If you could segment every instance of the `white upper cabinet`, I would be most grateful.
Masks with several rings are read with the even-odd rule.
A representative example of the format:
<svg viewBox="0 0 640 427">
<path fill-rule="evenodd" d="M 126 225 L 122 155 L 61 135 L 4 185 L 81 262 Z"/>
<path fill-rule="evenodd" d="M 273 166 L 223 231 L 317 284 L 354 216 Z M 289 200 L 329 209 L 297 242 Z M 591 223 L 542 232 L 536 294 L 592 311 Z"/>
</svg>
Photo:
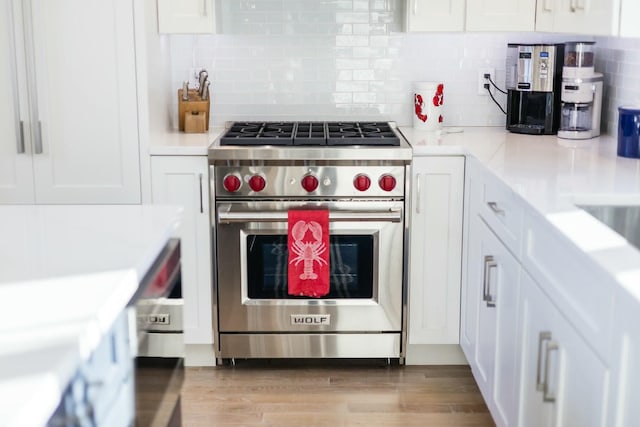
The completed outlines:
<svg viewBox="0 0 640 427">
<path fill-rule="evenodd" d="M 409 0 L 407 6 L 408 12 L 407 27 L 408 31 L 464 31 L 465 7 L 465 0 Z"/>
<path fill-rule="evenodd" d="M 565 33 L 597 35 L 618 35 L 620 30 L 620 1 L 602 0 L 538 0 L 536 22 L 536 31 L 549 31 Z M 627 9 L 637 9 L 636 0 L 625 0 Z M 628 23 L 626 31 L 636 31 L 637 25 Z M 634 18 L 637 20 L 637 13 Z"/>
<path fill-rule="evenodd" d="M 636 0 L 623 0 L 621 4 L 620 19 L 620 36 L 627 37 L 640 37 L 640 26 L 638 22 L 640 15 L 640 1 Z"/>
<path fill-rule="evenodd" d="M 21 31 L 14 24 L 21 17 L 21 4 L 17 2 L 15 10 L 11 1 L 1 1 L 0 6 L 0 58 L 4 58 L 0 63 L 0 203 L 29 203 L 34 202 L 32 161 L 29 151 L 28 139 L 24 135 L 24 118 L 27 114 L 27 103 L 20 100 L 20 93 L 26 93 L 25 80 L 18 77 L 25 74 L 24 50 L 17 47 L 24 44 Z"/>
<path fill-rule="evenodd" d="M 14 0 L 2 2 L 1 21 L 11 23 L 0 28 L 2 51 L 11 61 L 1 64 L 0 81 L 3 87 L 2 106 L 3 138 L 0 142 L 0 150 L 9 156 L 3 156 L 0 189 L 0 203 L 32 202 L 43 203 L 140 203 L 138 103 L 134 27 L 134 0 L 63 0 L 55 1 L 35 0 L 24 2 Z"/>
<path fill-rule="evenodd" d="M 204 33 L 215 33 L 215 0 L 157 0 L 158 14 L 158 33 L 183 33 L 187 34 Z"/>
<path fill-rule="evenodd" d="M 535 27 L 536 0 L 467 0 L 466 9 L 466 31 L 533 31 Z"/>
</svg>

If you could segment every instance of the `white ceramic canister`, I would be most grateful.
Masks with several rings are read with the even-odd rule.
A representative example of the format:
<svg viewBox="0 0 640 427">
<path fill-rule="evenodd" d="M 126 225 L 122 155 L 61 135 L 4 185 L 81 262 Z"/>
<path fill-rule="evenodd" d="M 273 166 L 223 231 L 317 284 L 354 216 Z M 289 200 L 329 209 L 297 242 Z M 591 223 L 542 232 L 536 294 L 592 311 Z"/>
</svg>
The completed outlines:
<svg viewBox="0 0 640 427">
<path fill-rule="evenodd" d="M 434 131 L 442 129 L 443 121 L 443 94 L 444 84 L 441 82 L 415 82 L 413 86 L 413 97 L 414 101 L 413 116 L 413 127 L 418 130 Z"/>
</svg>

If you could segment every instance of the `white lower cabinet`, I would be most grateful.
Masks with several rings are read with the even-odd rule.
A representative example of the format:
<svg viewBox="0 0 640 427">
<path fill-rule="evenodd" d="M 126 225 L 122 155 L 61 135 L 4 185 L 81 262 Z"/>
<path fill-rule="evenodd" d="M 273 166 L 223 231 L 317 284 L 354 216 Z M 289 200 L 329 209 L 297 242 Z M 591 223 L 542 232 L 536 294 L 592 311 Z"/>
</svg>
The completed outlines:
<svg viewBox="0 0 640 427">
<path fill-rule="evenodd" d="M 181 242 L 182 293 L 184 300 L 184 336 L 185 344 L 213 344 L 212 311 L 211 249 L 211 230 L 209 217 L 208 176 L 208 162 L 206 156 L 152 156 L 151 164 L 152 178 L 152 195 L 154 204 L 170 204 L 182 206 L 184 210 L 181 226 L 178 232 Z"/>
<path fill-rule="evenodd" d="M 613 334 L 612 347 L 613 351 L 611 361 L 611 383 L 606 426 L 625 427 L 634 427 L 640 424 L 640 405 L 638 405 L 638 399 L 640 395 L 640 352 L 640 327 L 638 323 L 638 315 L 639 309 L 636 297 L 628 294 L 621 289 L 616 297 L 616 303 L 614 319 L 614 324 L 618 326 Z"/>
<path fill-rule="evenodd" d="M 431 156 L 427 157 L 414 157 L 412 167 L 410 227 L 409 293 L 408 302 L 409 306 L 408 339 L 409 344 L 458 344 L 459 340 L 461 255 L 462 237 L 462 217 L 464 170 L 464 157 L 460 156 L 444 157 Z"/>
<path fill-rule="evenodd" d="M 598 357 L 528 274 L 524 273 L 521 279 L 521 311 L 520 332 L 522 337 L 521 356 L 521 375 L 519 425 L 535 427 L 544 426 L 606 426 L 605 421 L 609 375 L 607 367 Z"/>
<path fill-rule="evenodd" d="M 585 328 L 581 323 L 589 322 L 590 316 L 578 316 L 568 302 L 559 297 L 566 291 L 572 293 L 575 306 L 590 307 L 582 302 L 591 300 L 575 292 L 592 292 L 594 283 L 602 282 L 603 277 L 593 272 L 587 275 L 567 276 L 559 274 L 556 268 L 557 257 L 538 257 L 535 265 L 529 260 L 537 238 L 552 242 L 552 226 L 543 223 L 517 220 L 526 206 L 506 185 L 472 159 L 468 159 L 466 182 L 465 245 L 461 303 L 461 346 L 472 369 L 473 374 L 497 426 L 543 427 L 550 426 L 616 426 L 636 425 L 640 411 L 629 408 L 628 399 L 640 393 L 638 382 L 625 379 L 640 377 L 640 370 L 632 363 L 614 371 L 615 400 L 609 397 L 610 377 L 609 369 L 610 363 L 602 349 L 611 299 L 606 292 L 601 294 L 601 328 Z M 614 354 L 622 361 L 636 360 L 640 355 L 640 328 L 633 328 L 630 314 L 626 321 L 630 326 L 614 339 Z M 580 262 L 584 271 L 590 271 L 578 249 L 564 245 L 561 253 L 563 266 Z M 522 256 L 511 236 L 521 236 L 527 249 Z M 498 209 L 486 210 L 487 200 L 496 202 Z M 618 410 L 611 414 L 611 405 L 621 405 Z"/>
<path fill-rule="evenodd" d="M 476 381 L 498 426 L 516 425 L 518 403 L 517 384 L 518 375 L 517 324 L 520 265 L 479 216 L 471 214 L 470 220 L 470 228 L 468 240 L 467 269 L 467 278 L 463 291 L 462 307 L 465 312 L 461 345 L 473 371 Z"/>
</svg>

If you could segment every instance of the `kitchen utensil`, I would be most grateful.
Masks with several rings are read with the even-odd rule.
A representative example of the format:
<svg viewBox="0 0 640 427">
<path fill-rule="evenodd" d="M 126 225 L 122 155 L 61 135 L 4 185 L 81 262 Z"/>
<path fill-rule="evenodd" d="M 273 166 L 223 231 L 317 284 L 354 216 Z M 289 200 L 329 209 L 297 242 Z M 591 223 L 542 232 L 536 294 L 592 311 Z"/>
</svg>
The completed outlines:
<svg viewBox="0 0 640 427">
<path fill-rule="evenodd" d="M 198 93 L 201 97 L 202 96 L 202 92 L 204 87 L 204 83 L 207 79 L 208 78 L 208 74 L 206 70 L 202 69 L 199 74 L 199 80 Z"/>
</svg>

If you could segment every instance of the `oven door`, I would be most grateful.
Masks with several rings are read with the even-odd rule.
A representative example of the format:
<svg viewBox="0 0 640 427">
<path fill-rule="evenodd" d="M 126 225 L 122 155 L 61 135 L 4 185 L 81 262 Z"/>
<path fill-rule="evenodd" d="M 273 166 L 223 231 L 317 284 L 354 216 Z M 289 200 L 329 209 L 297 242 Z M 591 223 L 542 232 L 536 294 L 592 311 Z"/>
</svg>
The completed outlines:
<svg viewBox="0 0 640 427">
<path fill-rule="evenodd" d="M 296 201 L 221 202 L 216 205 L 217 237 L 218 328 L 220 333 L 276 332 L 400 332 L 402 324 L 403 259 L 403 201 L 336 201 L 315 203 Z M 289 209 L 328 209 L 330 221 L 330 294 L 321 298 L 311 298 L 288 295 L 287 288 L 288 253 L 287 248 L 287 214 Z"/>
</svg>

